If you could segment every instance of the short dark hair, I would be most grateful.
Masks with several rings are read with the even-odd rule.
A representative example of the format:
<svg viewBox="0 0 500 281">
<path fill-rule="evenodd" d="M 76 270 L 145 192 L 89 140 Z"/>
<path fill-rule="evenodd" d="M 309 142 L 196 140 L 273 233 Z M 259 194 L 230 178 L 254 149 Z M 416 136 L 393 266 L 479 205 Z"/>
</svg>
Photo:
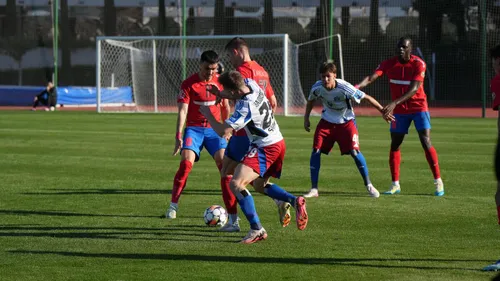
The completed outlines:
<svg viewBox="0 0 500 281">
<path fill-rule="evenodd" d="M 220 59 L 218 54 L 215 51 L 211 50 L 206 50 L 208 51 L 204 51 L 201 55 L 200 62 L 206 62 L 210 64 L 214 64 L 218 63 Z"/>
<path fill-rule="evenodd" d="M 319 73 L 321 74 L 329 72 L 336 74 L 337 72 L 337 68 L 333 61 L 330 60 L 323 63 L 322 64 L 319 68 Z"/>
<path fill-rule="evenodd" d="M 232 39 L 226 44 L 225 49 L 226 50 L 234 49 L 238 49 L 242 47 L 247 47 L 248 49 L 248 45 L 247 43 L 243 38 L 239 37 L 235 37 Z"/>
<path fill-rule="evenodd" d="M 409 41 L 410 45 L 413 45 L 413 42 L 411 37 L 407 35 L 400 37 L 398 41 L 399 42 Z"/>
<path fill-rule="evenodd" d="M 237 91 L 238 90 L 244 86 L 244 81 L 243 77 L 239 72 L 235 71 L 228 71 L 230 72 L 226 72 L 221 75 L 220 76 L 218 80 L 219 82 L 225 89 L 233 91 Z"/>
<path fill-rule="evenodd" d="M 500 44 L 490 49 L 490 56 L 494 59 L 500 58 Z"/>
</svg>

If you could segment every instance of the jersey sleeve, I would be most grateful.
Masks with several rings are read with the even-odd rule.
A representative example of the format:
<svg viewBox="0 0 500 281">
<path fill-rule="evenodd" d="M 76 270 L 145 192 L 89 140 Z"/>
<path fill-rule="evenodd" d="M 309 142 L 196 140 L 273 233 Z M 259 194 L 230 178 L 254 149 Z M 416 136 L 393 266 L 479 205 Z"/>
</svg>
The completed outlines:
<svg viewBox="0 0 500 281">
<path fill-rule="evenodd" d="M 377 67 L 374 72 L 375 73 L 379 76 L 383 76 L 387 69 L 388 69 L 388 65 L 389 63 L 386 59 L 386 61 L 381 62 Z"/>
<path fill-rule="evenodd" d="M 308 101 L 313 101 L 319 98 L 319 97 L 321 93 L 321 81 L 317 81 L 312 87 L 310 93 L 308 97 Z"/>
<path fill-rule="evenodd" d="M 415 62 L 413 65 L 414 70 L 413 72 L 412 81 L 424 81 L 426 69 L 426 63 L 419 59 L 415 61 Z"/>
<path fill-rule="evenodd" d="M 500 79 L 496 79 L 492 81 L 490 86 L 492 94 L 493 102 L 493 110 L 498 110 L 500 105 Z"/>
<path fill-rule="evenodd" d="M 186 82 L 183 82 L 181 86 L 181 88 L 177 98 L 177 103 L 184 103 L 189 104 L 190 99 L 189 92 L 189 87 Z"/>
<path fill-rule="evenodd" d="M 245 127 L 251 120 L 251 114 L 248 101 L 238 100 L 238 102 L 236 103 L 234 112 L 232 116 L 228 119 L 225 122 L 235 130 L 237 131 Z"/>
<path fill-rule="evenodd" d="M 345 81 L 340 82 L 339 80 L 338 87 L 339 87 L 344 90 L 346 97 L 354 101 L 359 104 L 364 97 L 365 97 L 365 93 L 362 91 L 356 88 L 351 84 Z"/>
</svg>

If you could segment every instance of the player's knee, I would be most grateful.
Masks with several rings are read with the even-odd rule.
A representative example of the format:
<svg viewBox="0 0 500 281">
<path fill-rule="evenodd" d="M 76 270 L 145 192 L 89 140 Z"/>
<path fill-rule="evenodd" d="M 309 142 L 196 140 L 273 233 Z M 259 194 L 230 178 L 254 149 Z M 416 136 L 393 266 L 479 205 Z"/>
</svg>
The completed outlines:
<svg viewBox="0 0 500 281">
<path fill-rule="evenodd" d="M 230 183 L 230 187 L 231 189 L 234 194 L 238 193 L 245 189 L 247 188 L 245 188 L 247 184 L 242 179 L 233 177 Z"/>
<path fill-rule="evenodd" d="M 356 150 L 354 149 L 350 151 L 350 155 L 353 157 L 357 157 L 358 153 L 359 155 L 359 150 Z"/>
</svg>

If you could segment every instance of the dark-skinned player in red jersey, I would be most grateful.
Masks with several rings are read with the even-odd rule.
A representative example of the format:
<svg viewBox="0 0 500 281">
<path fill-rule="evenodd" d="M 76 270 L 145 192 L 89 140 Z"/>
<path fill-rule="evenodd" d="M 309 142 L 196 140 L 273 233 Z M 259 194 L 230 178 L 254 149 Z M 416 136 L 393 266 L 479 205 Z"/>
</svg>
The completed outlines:
<svg viewBox="0 0 500 281">
<path fill-rule="evenodd" d="M 444 196 L 444 185 L 440 175 L 437 152 L 431 143 L 430 134 L 431 125 L 426 96 L 423 85 L 425 76 L 426 66 L 425 62 L 417 56 L 412 55 L 412 40 L 408 37 L 403 37 L 398 40 L 396 51 L 397 55 L 382 62 L 371 76 L 368 76 L 356 86 L 360 89 L 366 87 L 384 74 L 389 78 L 392 102 L 385 106 L 383 110 L 386 115 L 394 114 L 395 120 L 391 124 L 390 128 L 391 136 L 391 144 L 389 161 L 392 179 L 392 183 L 390 189 L 383 193 L 390 195 L 400 193 L 401 191 L 399 180 L 401 157 L 400 148 L 411 124 L 413 122 L 418 133 L 421 144 L 425 152 L 426 158 L 434 177 L 435 190 L 434 195 L 439 196 Z"/>
</svg>

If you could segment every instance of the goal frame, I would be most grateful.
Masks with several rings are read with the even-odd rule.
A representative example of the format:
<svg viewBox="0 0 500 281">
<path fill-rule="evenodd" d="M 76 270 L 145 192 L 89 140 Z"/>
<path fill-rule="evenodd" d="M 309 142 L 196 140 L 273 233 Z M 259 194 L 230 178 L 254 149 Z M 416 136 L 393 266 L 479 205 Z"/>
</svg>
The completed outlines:
<svg viewBox="0 0 500 281">
<path fill-rule="evenodd" d="M 154 109 L 154 113 L 158 113 L 157 75 L 157 70 L 156 65 L 157 61 L 156 48 L 156 40 L 202 40 L 225 39 L 229 40 L 235 37 L 252 38 L 258 39 L 259 38 L 282 38 L 283 42 L 283 57 L 288 58 L 289 37 L 288 34 L 247 34 L 245 35 L 219 35 L 213 36 L 209 35 L 197 36 L 102 36 L 96 37 L 96 72 L 97 112 L 102 112 L 101 95 L 101 42 L 105 40 L 151 40 L 152 42 L 154 55 L 153 58 L 153 81 Z M 283 59 L 283 111 L 285 116 L 289 116 L 289 112 L 288 99 L 289 101 L 288 80 L 289 70 L 288 63 L 288 59 Z M 179 59 L 183 60 L 186 59 L 182 57 Z"/>
</svg>

